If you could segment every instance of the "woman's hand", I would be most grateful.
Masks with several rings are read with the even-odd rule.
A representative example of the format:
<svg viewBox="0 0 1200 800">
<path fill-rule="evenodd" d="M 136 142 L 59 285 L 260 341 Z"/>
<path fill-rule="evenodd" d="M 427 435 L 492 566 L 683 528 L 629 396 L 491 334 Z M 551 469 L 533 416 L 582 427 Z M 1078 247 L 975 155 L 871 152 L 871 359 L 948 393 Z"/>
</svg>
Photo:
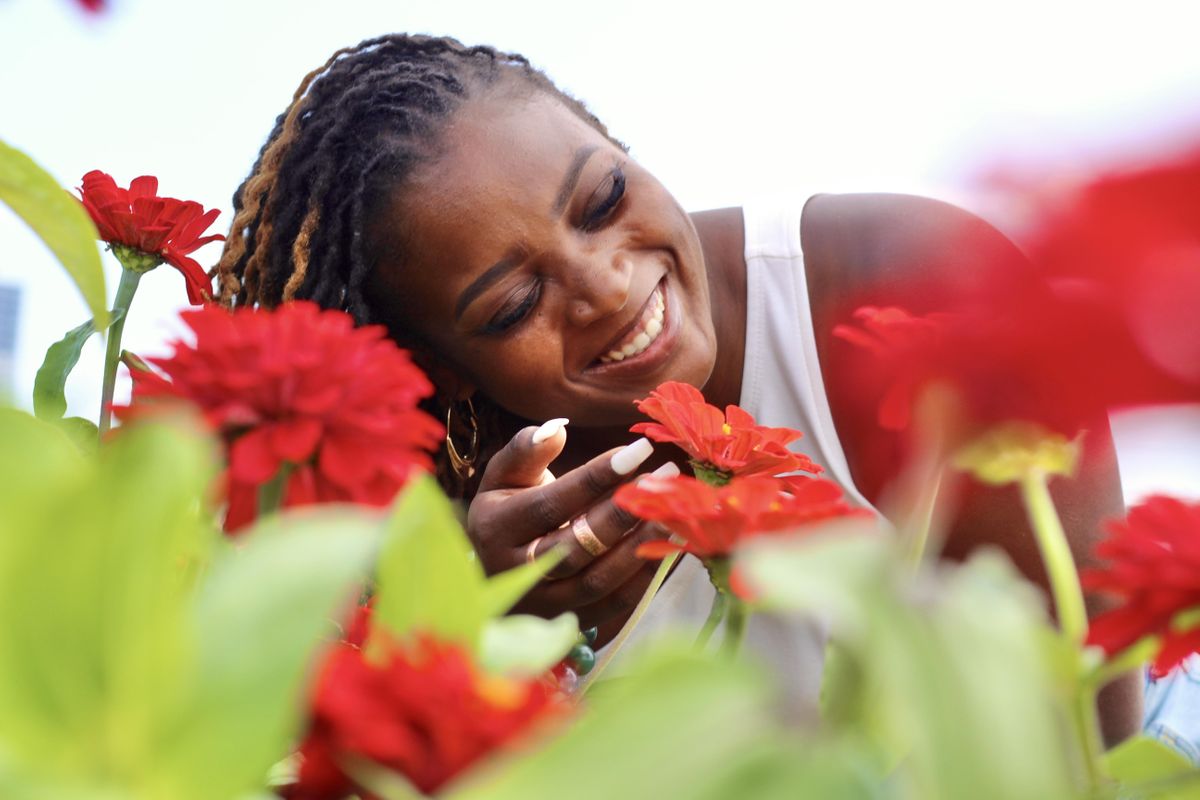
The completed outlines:
<svg viewBox="0 0 1200 800">
<path fill-rule="evenodd" d="M 638 604 L 658 565 L 635 557 L 635 551 L 641 543 L 667 535 L 660 527 L 640 521 L 613 503 L 610 495 L 618 486 L 632 478 L 654 449 L 648 440 L 642 438 L 623 448 L 611 450 L 557 479 L 546 469 L 565 446 L 564 421 L 555 420 L 540 427 L 526 427 L 490 460 L 468 513 L 467 531 L 488 575 L 507 570 L 558 547 L 565 553 L 563 560 L 517 604 L 516 611 L 549 617 L 571 610 L 579 616 L 581 628 L 590 628 L 627 614 Z M 659 468 L 659 474 L 679 473 L 672 463 Z"/>
</svg>

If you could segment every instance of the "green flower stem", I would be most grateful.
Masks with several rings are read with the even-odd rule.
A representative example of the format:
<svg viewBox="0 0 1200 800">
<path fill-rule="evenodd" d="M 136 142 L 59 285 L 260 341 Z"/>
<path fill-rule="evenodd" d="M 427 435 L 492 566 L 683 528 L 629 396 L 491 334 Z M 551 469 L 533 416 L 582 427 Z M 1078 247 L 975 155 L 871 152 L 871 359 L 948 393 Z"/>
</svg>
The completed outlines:
<svg viewBox="0 0 1200 800">
<path fill-rule="evenodd" d="M 1081 679 L 1076 682 L 1071 712 L 1072 722 L 1081 748 L 1089 789 L 1096 790 L 1105 780 L 1100 760 L 1103 753 L 1096 710 L 1097 687 L 1086 680 L 1082 663 L 1082 646 L 1087 634 L 1087 617 L 1081 585 L 1066 536 L 1049 491 L 1046 474 L 1038 469 L 1027 469 L 1019 480 L 1022 496 L 1047 572 L 1061 632 L 1065 639 L 1074 647 L 1076 659 L 1080 661 L 1078 672 Z"/>
<path fill-rule="evenodd" d="M 710 612 L 695 641 L 695 649 L 702 652 L 710 640 L 712 634 L 716 628 L 725 617 L 728 607 L 725 594 L 718 590 L 714 595 Z"/>
<path fill-rule="evenodd" d="M 748 611 L 746 604 L 734 595 L 730 594 L 727 601 L 728 605 L 728 610 L 726 615 L 724 637 L 722 641 L 721 650 L 724 655 L 729 658 L 735 658 L 740 650 L 745 634 Z"/>
<path fill-rule="evenodd" d="M 599 676 L 635 629 L 681 554 L 677 552 L 663 559 L 648 588 L 619 634 L 604 649 L 591 672 L 587 676 L 587 682 L 583 690 L 585 694 L 597 681 Z"/>
<path fill-rule="evenodd" d="M 268 482 L 260 486 L 257 499 L 257 518 L 261 520 L 279 511 L 282 507 L 286 486 L 293 469 L 293 465 L 285 461 L 275 476 Z"/>
<path fill-rule="evenodd" d="M 98 427 L 100 436 L 104 436 L 111 427 L 111 406 L 115 388 L 117 368 L 121 353 L 121 339 L 127 314 L 142 274 L 123 267 L 112 311 L 113 321 L 107 332 L 107 344 L 103 375 L 100 417 Z"/>
<path fill-rule="evenodd" d="M 944 470 L 939 468 L 935 472 L 932 479 L 925 484 L 918 500 L 911 526 L 908 532 L 907 544 L 908 548 L 907 557 L 914 568 L 921 564 L 928 548 L 936 505 L 941 486 Z"/>
<path fill-rule="evenodd" d="M 1083 644 L 1087 631 L 1087 616 L 1079 578 L 1061 521 L 1058 516 L 1048 489 L 1046 475 L 1038 469 L 1027 470 L 1019 482 L 1022 495 L 1049 578 L 1051 590 L 1061 631 L 1068 641 L 1077 646 Z"/>
</svg>

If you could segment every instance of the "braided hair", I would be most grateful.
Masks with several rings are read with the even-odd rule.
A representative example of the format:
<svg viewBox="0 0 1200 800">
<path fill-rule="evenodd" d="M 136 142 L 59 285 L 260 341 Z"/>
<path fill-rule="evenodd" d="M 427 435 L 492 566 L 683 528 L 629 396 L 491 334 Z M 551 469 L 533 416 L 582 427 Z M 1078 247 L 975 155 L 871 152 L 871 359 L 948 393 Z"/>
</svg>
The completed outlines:
<svg viewBox="0 0 1200 800">
<path fill-rule="evenodd" d="M 440 134 L 456 110 L 473 94 L 485 91 L 502 81 L 557 97 L 569 110 L 625 150 L 581 102 L 562 91 L 522 56 L 483 46 L 468 47 L 451 38 L 395 34 L 374 38 L 340 50 L 302 80 L 287 109 L 280 114 L 251 171 L 233 196 L 234 215 L 222 256 L 213 271 L 219 282 L 219 298 L 224 305 L 272 307 L 293 299 L 310 299 L 323 307 L 345 310 L 360 325 L 379 321 L 363 291 L 375 260 L 368 233 L 372 219 L 388 205 L 392 194 L 419 165 L 435 157 Z M 497 438 L 499 410 L 477 398 L 475 404 L 481 415 L 481 442 Z M 440 453 L 436 471 L 446 489 L 459 494 L 465 489 Z M 445 399 L 434 398 L 427 409 L 439 416 L 446 411 Z"/>
</svg>

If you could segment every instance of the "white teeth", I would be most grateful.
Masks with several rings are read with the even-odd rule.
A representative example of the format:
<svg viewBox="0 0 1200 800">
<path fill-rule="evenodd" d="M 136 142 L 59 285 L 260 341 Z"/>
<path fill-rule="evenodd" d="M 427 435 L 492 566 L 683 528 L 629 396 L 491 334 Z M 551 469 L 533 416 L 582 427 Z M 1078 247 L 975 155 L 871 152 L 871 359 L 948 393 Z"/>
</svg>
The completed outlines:
<svg viewBox="0 0 1200 800">
<path fill-rule="evenodd" d="M 641 329 L 621 348 L 612 350 L 600 358 L 601 363 L 620 361 L 638 354 L 645 350 L 656 339 L 663 329 L 665 302 L 661 289 L 656 289 L 651 312 L 648 319 L 644 321 Z"/>
</svg>

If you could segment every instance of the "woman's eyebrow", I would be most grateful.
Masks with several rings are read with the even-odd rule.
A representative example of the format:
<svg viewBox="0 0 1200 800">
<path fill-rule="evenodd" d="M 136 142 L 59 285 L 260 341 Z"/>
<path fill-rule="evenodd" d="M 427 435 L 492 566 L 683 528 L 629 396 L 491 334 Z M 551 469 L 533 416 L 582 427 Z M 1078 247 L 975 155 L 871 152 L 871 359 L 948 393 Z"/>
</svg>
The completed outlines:
<svg viewBox="0 0 1200 800">
<path fill-rule="evenodd" d="M 517 266 L 521 260 L 515 253 L 506 256 L 486 270 L 464 289 L 455 305 L 454 318 L 456 323 L 467 307 L 489 287 Z"/>
<path fill-rule="evenodd" d="M 585 145 L 577 150 L 574 155 L 560 187 L 554 204 L 551 210 L 551 216 L 556 217 L 561 215 L 577 185 L 584 166 L 592 154 L 598 150 L 598 146 L 592 145 Z"/>
</svg>

